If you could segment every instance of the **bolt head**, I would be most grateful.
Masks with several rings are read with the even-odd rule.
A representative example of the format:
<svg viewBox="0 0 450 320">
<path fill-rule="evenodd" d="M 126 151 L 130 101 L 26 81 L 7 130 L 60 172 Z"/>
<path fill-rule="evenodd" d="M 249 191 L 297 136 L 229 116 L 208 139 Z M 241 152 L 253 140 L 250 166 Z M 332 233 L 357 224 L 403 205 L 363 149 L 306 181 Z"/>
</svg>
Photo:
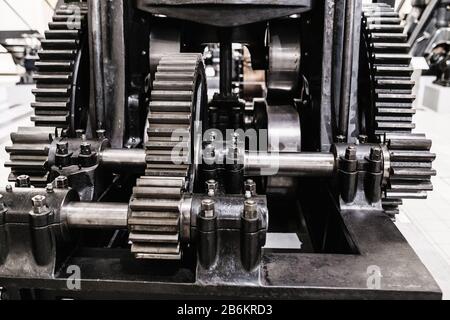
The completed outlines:
<svg viewBox="0 0 450 320">
<path fill-rule="evenodd" d="M 84 130 L 82 129 L 78 129 L 75 131 L 76 135 L 77 138 L 81 138 L 84 133 Z"/>
<path fill-rule="evenodd" d="M 356 160 L 356 153 L 357 151 L 355 146 L 351 145 L 347 147 L 345 154 L 345 158 L 348 160 Z"/>
<path fill-rule="evenodd" d="M 55 178 L 55 182 L 56 188 L 61 189 L 69 188 L 68 187 L 68 178 L 66 176 L 62 176 L 62 175 Z"/>
<path fill-rule="evenodd" d="M 50 193 L 54 191 L 53 185 L 54 184 L 50 183 L 46 185 L 46 190 L 49 194 Z"/>
<path fill-rule="evenodd" d="M 251 179 L 247 179 L 244 183 L 244 187 L 246 191 L 250 191 L 252 192 L 256 191 L 256 183 Z"/>
<path fill-rule="evenodd" d="M 370 151 L 370 159 L 376 161 L 382 160 L 381 159 L 382 155 L 382 151 L 380 147 L 372 147 Z"/>
<path fill-rule="evenodd" d="M 214 204 L 215 204 L 214 200 L 210 199 L 203 199 L 201 203 L 202 215 L 205 217 L 209 218 L 214 216 Z"/>
<path fill-rule="evenodd" d="M 83 142 L 82 144 L 81 142 L 80 149 L 80 153 L 83 155 L 90 155 L 92 153 L 91 148 L 91 144 L 87 142 Z"/>
<path fill-rule="evenodd" d="M 19 177 L 18 175 L 16 182 L 16 186 L 21 187 L 30 187 L 30 177 L 27 175 L 20 175 Z"/>
<path fill-rule="evenodd" d="M 339 135 L 336 137 L 337 143 L 341 143 L 345 142 L 345 137 L 343 135 Z"/>
<path fill-rule="evenodd" d="M 257 217 L 257 204 L 255 200 L 250 199 L 246 199 L 244 202 L 244 217 L 248 219 L 253 219 Z"/>
<path fill-rule="evenodd" d="M 214 210 L 214 204 L 215 204 L 214 200 L 210 199 L 203 199 L 201 203 L 201 206 L 202 210 Z"/>
<path fill-rule="evenodd" d="M 10 184 L 6 185 L 5 190 L 8 192 L 12 192 L 13 188 L 12 185 L 8 185 Z"/>
<path fill-rule="evenodd" d="M 38 208 L 44 207 L 46 204 L 46 197 L 42 195 L 37 195 L 33 197 L 32 198 L 33 207 Z"/>
<path fill-rule="evenodd" d="M 105 137 L 105 130 L 103 129 L 100 129 L 96 130 L 96 131 L 98 139 L 104 139 Z"/>
<path fill-rule="evenodd" d="M 358 139 L 360 143 L 367 143 L 368 139 L 368 136 L 366 135 L 359 135 Z"/>
<path fill-rule="evenodd" d="M 57 147 L 57 151 L 56 149 L 57 154 L 64 155 L 68 154 L 68 142 L 58 142 L 56 146 Z"/>
</svg>

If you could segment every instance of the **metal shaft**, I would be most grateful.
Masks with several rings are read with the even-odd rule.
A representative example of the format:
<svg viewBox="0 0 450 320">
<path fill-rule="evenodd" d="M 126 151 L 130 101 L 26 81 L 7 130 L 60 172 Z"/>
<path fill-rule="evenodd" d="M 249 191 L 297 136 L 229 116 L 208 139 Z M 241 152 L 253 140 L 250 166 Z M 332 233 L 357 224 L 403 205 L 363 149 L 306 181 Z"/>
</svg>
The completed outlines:
<svg viewBox="0 0 450 320">
<path fill-rule="evenodd" d="M 65 216 L 67 224 L 71 228 L 94 228 L 98 229 L 117 228 L 127 228 L 128 203 L 87 202 L 70 202 L 62 207 L 62 215 Z"/>
<path fill-rule="evenodd" d="M 302 176 L 323 177 L 332 176 L 335 171 L 335 156 L 331 153 L 322 153 L 318 152 L 314 153 L 300 152 L 302 153 L 246 153 L 244 159 L 244 165 L 245 175 L 268 176 L 272 175 L 289 176 Z"/>
<path fill-rule="evenodd" d="M 104 149 L 99 155 L 99 163 L 104 166 L 115 170 L 122 171 L 126 170 L 128 171 L 132 171 L 136 173 L 140 173 L 144 172 L 146 165 L 145 157 L 146 157 L 144 149 Z"/>
</svg>

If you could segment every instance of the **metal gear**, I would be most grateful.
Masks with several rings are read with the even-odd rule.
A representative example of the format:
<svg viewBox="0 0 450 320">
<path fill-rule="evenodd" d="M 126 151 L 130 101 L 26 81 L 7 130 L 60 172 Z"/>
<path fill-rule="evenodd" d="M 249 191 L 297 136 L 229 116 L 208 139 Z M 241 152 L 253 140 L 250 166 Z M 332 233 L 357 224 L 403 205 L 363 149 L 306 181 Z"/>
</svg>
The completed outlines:
<svg viewBox="0 0 450 320">
<path fill-rule="evenodd" d="M 409 45 L 397 12 L 387 4 L 376 3 L 363 6 L 362 33 L 367 51 L 367 60 L 369 65 L 370 87 L 370 105 L 369 118 L 366 123 L 368 129 L 377 140 L 386 144 L 391 169 L 383 193 L 382 206 L 389 215 L 398 214 L 398 205 L 406 198 L 426 198 L 426 192 L 432 190 L 431 177 L 437 173 L 431 167 L 436 155 L 430 152 L 431 140 L 425 138 L 424 134 L 410 133 L 415 127 L 413 121 L 415 96 L 412 91 L 415 82 L 411 79 L 413 69 L 410 65 Z"/>
<path fill-rule="evenodd" d="M 17 176 L 25 174 L 30 176 L 31 184 L 38 187 L 45 186 L 48 181 L 48 171 L 47 164 L 49 147 L 53 140 L 63 133 L 66 134 L 70 130 L 74 131 L 79 123 L 82 111 L 79 105 L 82 101 L 75 102 L 82 88 L 80 82 L 85 82 L 80 75 L 83 69 L 80 65 L 83 58 L 82 54 L 87 36 L 84 31 L 86 28 L 87 2 L 77 2 L 69 5 L 63 4 L 56 9 L 53 17 L 53 21 L 49 23 L 49 30 L 45 32 L 45 40 L 41 41 L 42 49 L 39 53 L 40 60 L 35 64 L 38 70 L 34 77 L 36 81 L 36 88 L 32 90 L 36 101 L 30 104 L 34 109 L 34 114 L 30 119 L 35 123 L 35 127 L 20 127 L 17 132 L 11 134 L 12 146 L 5 148 L 10 155 L 10 161 L 5 162 L 5 166 L 11 168 L 11 173 L 8 181 L 15 181 Z"/>
<path fill-rule="evenodd" d="M 132 244 L 131 249 L 136 258 L 177 260 L 181 259 L 181 240 L 180 229 L 182 217 L 180 211 L 180 202 L 185 191 L 192 191 L 195 175 L 195 161 L 193 151 L 200 148 L 193 148 L 194 140 L 193 134 L 195 121 L 199 121 L 199 112 L 205 109 L 203 105 L 206 101 L 206 86 L 203 62 L 201 54 L 180 53 L 163 56 L 158 64 L 153 83 L 149 108 L 147 134 L 148 138 L 145 145 L 146 157 L 146 164 L 145 176 L 138 179 L 130 204 L 128 223 L 130 231 L 129 240 Z"/>
</svg>

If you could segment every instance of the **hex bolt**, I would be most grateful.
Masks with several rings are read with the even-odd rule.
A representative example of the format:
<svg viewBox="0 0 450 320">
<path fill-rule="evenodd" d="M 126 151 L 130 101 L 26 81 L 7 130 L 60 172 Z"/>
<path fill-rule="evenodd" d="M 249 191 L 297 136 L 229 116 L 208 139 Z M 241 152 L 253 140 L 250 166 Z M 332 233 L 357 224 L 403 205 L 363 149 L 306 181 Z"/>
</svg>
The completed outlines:
<svg viewBox="0 0 450 320">
<path fill-rule="evenodd" d="M 87 142 L 82 142 L 80 146 L 80 154 L 85 155 L 91 155 L 92 151 L 91 148 L 91 144 Z"/>
<path fill-rule="evenodd" d="M 212 179 L 205 181 L 206 187 L 206 189 L 208 196 L 212 197 L 214 196 L 216 191 L 218 187 L 218 182 L 216 180 Z"/>
<path fill-rule="evenodd" d="M 341 135 L 339 135 L 336 137 L 337 143 L 341 143 L 345 142 L 345 136 Z"/>
<path fill-rule="evenodd" d="M 61 176 L 63 175 L 56 177 L 54 181 L 55 181 L 56 188 L 61 189 L 69 188 L 68 187 L 68 178 L 65 176 Z"/>
<path fill-rule="evenodd" d="M 17 177 L 16 182 L 16 186 L 19 187 L 23 187 L 25 188 L 30 187 L 30 177 L 27 175 L 21 175 Z"/>
<path fill-rule="evenodd" d="M 368 141 L 368 136 L 366 135 L 359 135 L 358 140 L 361 144 L 367 143 Z"/>
<path fill-rule="evenodd" d="M 53 184 L 50 183 L 46 185 L 46 191 L 47 193 L 51 193 L 54 192 Z"/>
<path fill-rule="evenodd" d="M 8 184 L 7 186 L 6 184 L 5 190 L 8 192 L 12 192 L 13 190 L 13 189 L 12 185 Z"/>
<path fill-rule="evenodd" d="M 244 201 L 244 218 L 249 219 L 255 219 L 257 216 L 257 205 L 256 201 L 251 199 L 248 199 Z"/>
<path fill-rule="evenodd" d="M 372 147 L 370 151 L 370 160 L 378 161 L 381 160 L 382 155 L 382 151 L 380 147 Z"/>
<path fill-rule="evenodd" d="M 345 152 L 345 159 L 350 160 L 356 160 L 356 151 L 357 151 L 355 146 L 351 145 L 349 146 L 348 146 Z"/>
<path fill-rule="evenodd" d="M 42 195 L 37 195 L 32 198 L 33 207 L 38 207 L 36 208 L 42 207 L 46 205 L 46 197 Z"/>
<path fill-rule="evenodd" d="M 215 203 L 214 200 L 210 199 L 203 199 L 201 203 L 201 209 L 203 217 L 210 218 L 214 216 L 214 207 Z"/>
<path fill-rule="evenodd" d="M 33 212 L 37 214 L 40 214 L 49 210 L 46 209 L 46 197 L 42 195 L 36 195 L 30 200 L 32 200 L 33 208 Z"/>
<path fill-rule="evenodd" d="M 255 195 L 256 193 L 256 183 L 251 179 L 247 179 L 244 183 L 245 196 L 246 198 L 250 198 L 250 197 Z"/>
<path fill-rule="evenodd" d="M 74 132 L 76 133 L 76 137 L 78 138 L 82 138 L 82 137 L 84 134 L 84 130 L 82 129 L 78 129 Z"/>
<path fill-rule="evenodd" d="M 99 140 L 100 138 L 100 140 L 105 139 L 105 130 L 103 129 L 98 129 L 97 131 L 96 129 L 96 133 Z"/>
<path fill-rule="evenodd" d="M 67 155 L 68 153 L 68 142 L 58 142 L 56 146 L 56 153 L 60 155 Z"/>
</svg>

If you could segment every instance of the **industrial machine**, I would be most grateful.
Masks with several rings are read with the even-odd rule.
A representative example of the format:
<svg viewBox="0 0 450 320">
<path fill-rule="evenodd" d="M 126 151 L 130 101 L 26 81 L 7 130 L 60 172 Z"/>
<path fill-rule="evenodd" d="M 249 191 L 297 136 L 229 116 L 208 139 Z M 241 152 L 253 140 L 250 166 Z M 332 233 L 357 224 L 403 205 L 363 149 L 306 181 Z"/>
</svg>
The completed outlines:
<svg viewBox="0 0 450 320">
<path fill-rule="evenodd" d="M 433 155 L 430 140 L 415 131 L 409 45 L 398 15 L 387 3 L 362 4 L 359 0 L 265 0 L 90 0 L 82 2 L 67 1 L 58 7 L 43 40 L 35 77 L 33 127 L 22 127 L 11 133 L 9 182 L 0 191 L 0 285 L 3 299 L 168 298 L 441 298 L 440 288 L 392 222 L 403 199 L 424 198 L 431 187 Z M 219 90 L 208 99 L 207 91 L 210 80 L 205 74 L 204 53 L 220 47 Z M 233 57 L 233 44 L 240 44 L 247 53 Z M 246 78 L 258 83 L 260 90 L 246 90 Z M 257 77 L 250 77 L 248 72 L 259 72 Z"/>
</svg>

